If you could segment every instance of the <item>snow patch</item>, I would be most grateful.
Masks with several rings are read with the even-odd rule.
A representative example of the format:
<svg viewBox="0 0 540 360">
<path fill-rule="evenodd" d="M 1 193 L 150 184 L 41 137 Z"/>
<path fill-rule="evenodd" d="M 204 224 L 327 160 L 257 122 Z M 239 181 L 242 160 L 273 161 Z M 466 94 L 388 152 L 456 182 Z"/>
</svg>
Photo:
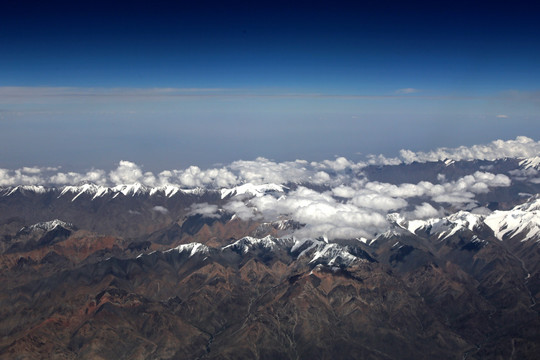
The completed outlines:
<svg viewBox="0 0 540 360">
<path fill-rule="evenodd" d="M 165 251 L 166 252 L 178 251 L 180 253 L 185 253 L 185 252 L 189 253 L 189 257 L 191 257 L 198 253 L 205 254 L 209 253 L 209 249 L 207 246 L 200 243 L 194 242 L 195 243 L 183 244 L 178 246 L 178 247 Z"/>
</svg>

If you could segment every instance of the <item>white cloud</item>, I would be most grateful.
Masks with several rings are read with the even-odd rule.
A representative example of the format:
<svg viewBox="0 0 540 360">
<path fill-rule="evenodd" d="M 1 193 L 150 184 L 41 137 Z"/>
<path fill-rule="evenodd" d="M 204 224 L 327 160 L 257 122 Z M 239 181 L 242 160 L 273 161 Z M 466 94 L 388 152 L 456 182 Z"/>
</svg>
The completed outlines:
<svg viewBox="0 0 540 360">
<path fill-rule="evenodd" d="M 337 187 L 332 189 L 332 192 L 334 196 L 345 198 L 352 198 L 356 194 L 357 190 L 352 188 L 352 187 L 341 185 Z"/>
<path fill-rule="evenodd" d="M 368 156 L 367 154 L 368 164 L 373 165 L 398 165 L 404 162 L 400 159 L 396 157 L 392 158 L 388 158 L 381 154 L 376 155 L 372 154 L 369 154 Z"/>
<path fill-rule="evenodd" d="M 257 219 L 261 218 L 261 215 L 256 213 L 256 209 L 252 207 L 247 206 L 244 202 L 236 200 L 227 202 L 223 207 L 223 209 L 231 213 L 237 214 L 235 215 L 242 220 L 246 220 Z"/>
<path fill-rule="evenodd" d="M 206 187 L 208 186 L 220 188 L 234 186 L 238 181 L 237 177 L 231 172 L 225 168 L 219 169 L 214 169 L 202 170 L 196 166 L 191 166 L 187 169 L 182 171 L 178 171 L 176 179 L 179 180 L 180 185 L 187 188 L 202 187 Z"/>
<path fill-rule="evenodd" d="M 361 208 L 365 208 L 377 210 L 386 212 L 392 210 L 397 210 L 403 208 L 407 206 L 407 201 L 401 198 L 397 198 L 377 193 L 365 193 L 356 195 L 349 202 Z"/>
<path fill-rule="evenodd" d="M 242 160 L 233 162 L 228 168 L 237 173 L 239 178 L 245 182 L 252 183 L 257 185 L 271 183 L 281 184 L 289 182 L 302 182 L 307 180 L 314 174 L 313 170 L 308 169 L 308 162 L 299 160 L 292 162 L 287 162 L 277 163 L 265 158 L 260 157 L 253 161 L 246 161 Z"/>
<path fill-rule="evenodd" d="M 324 160 L 321 164 L 313 163 L 315 168 L 316 167 L 324 168 L 338 172 L 341 171 L 348 169 L 352 169 L 355 170 L 364 166 L 360 164 L 356 164 L 350 161 L 344 157 L 338 157 L 334 160 Z"/>
<path fill-rule="evenodd" d="M 437 177 L 438 183 L 423 181 L 416 183 L 393 184 L 367 180 L 361 172 L 365 164 L 355 163 L 345 158 L 310 163 L 300 160 L 279 163 L 263 158 L 251 161 L 237 161 L 227 166 L 204 170 L 194 166 L 181 170 L 167 170 L 159 173 L 145 172 L 135 163 L 128 161 L 120 161 L 117 168 L 107 173 L 102 170 L 92 170 L 85 173 L 59 172 L 57 168 L 27 167 L 15 170 L 0 169 L 0 187 L 18 184 L 69 184 L 89 181 L 99 184 L 131 184 L 137 182 L 150 186 L 176 185 L 185 188 L 205 187 L 210 188 L 228 188 L 247 183 L 259 184 L 296 182 L 299 186 L 290 186 L 293 190 L 277 193 L 261 193 L 259 197 L 234 198 L 223 205 L 221 209 L 234 214 L 242 220 L 258 220 L 273 221 L 285 218 L 300 222 L 306 226 L 294 232 L 294 236 L 301 238 L 325 236 L 330 239 L 364 237 L 368 238 L 387 229 L 389 225 L 385 217 L 388 212 L 398 211 L 410 218 L 424 218 L 442 216 L 441 210 L 433 203 L 447 203 L 464 208 L 472 209 L 479 206 L 475 203 L 475 196 L 489 191 L 491 187 L 503 187 L 511 185 L 511 179 L 505 175 L 479 171 L 450 182 L 443 176 Z M 194 204 L 188 211 L 192 214 L 200 214 L 207 217 L 217 217 L 220 210 L 216 204 Z M 493 145 L 502 148 L 523 146 L 528 147 L 536 143 L 529 139 L 517 138 L 516 143 Z M 151 211 L 166 215 L 168 211 L 164 206 L 154 206 Z M 316 191 L 301 184 L 324 184 L 323 190 Z M 514 174 L 531 177 L 537 175 L 537 170 L 522 172 Z M 409 203 L 422 203 L 411 210 Z"/>
<path fill-rule="evenodd" d="M 156 174 L 149 172 L 144 172 L 140 166 L 133 162 L 124 160 L 120 161 L 117 167 L 107 173 L 102 170 L 92 170 L 85 173 L 69 172 L 59 172 L 57 168 L 49 168 L 27 167 L 15 170 L 4 169 L 1 175 L 0 186 L 33 184 L 74 185 L 84 181 L 110 186 L 140 183 L 150 187 L 158 186 L 175 185 L 184 188 L 229 188 L 247 183 L 258 185 L 273 183 L 279 184 L 292 183 L 307 183 L 323 185 L 329 185 L 343 183 L 350 181 L 351 172 L 357 173 L 363 165 L 354 163 L 341 157 L 334 160 L 309 163 L 303 160 L 279 163 L 263 158 L 258 158 L 252 161 L 236 161 L 226 166 L 220 168 L 202 169 L 196 166 L 191 166 L 185 169 L 175 170 L 166 170 Z"/>
<path fill-rule="evenodd" d="M 203 203 L 199 203 L 193 204 L 190 208 L 189 215 L 194 214 L 198 214 L 204 216 L 202 217 L 215 218 L 219 218 L 220 216 L 218 213 L 218 206 L 213 204 L 209 204 L 205 202 Z"/>
<path fill-rule="evenodd" d="M 114 170 L 109 173 L 109 177 L 113 184 L 117 185 L 124 184 L 131 184 L 139 182 L 142 182 L 143 174 L 141 168 L 133 162 L 122 160 L 119 164 L 118 168 Z"/>
<path fill-rule="evenodd" d="M 0 169 L 0 186 L 34 185 L 41 185 L 49 183 L 46 173 L 53 171 L 56 171 L 60 168 L 54 167 L 22 167 L 22 168 L 13 170 L 7 169 Z"/>
<path fill-rule="evenodd" d="M 94 183 L 98 185 L 107 185 L 107 180 L 105 171 L 101 170 L 91 170 L 84 174 L 73 172 L 64 173 L 60 172 L 53 175 L 49 177 L 48 182 L 59 185 L 71 185 L 76 184 L 87 181 Z"/>
<path fill-rule="evenodd" d="M 330 239 L 341 238 L 370 237 L 387 229 L 389 225 L 386 219 L 386 213 L 397 211 L 409 218 L 425 218 L 441 216 L 442 212 L 436 203 L 446 203 L 458 207 L 471 209 L 479 207 L 475 202 L 476 195 L 486 193 L 493 187 L 511 186 L 511 179 L 505 175 L 479 171 L 450 182 L 443 176 L 437 176 L 437 183 L 423 181 L 416 183 L 393 184 L 367 180 L 362 173 L 365 163 L 356 163 L 343 157 L 338 157 L 332 160 L 309 162 L 302 160 L 286 162 L 276 162 L 262 157 L 251 161 L 237 161 L 220 168 L 202 169 L 196 166 L 191 166 L 185 169 L 163 171 L 157 174 L 143 171 L 141 167 L 133 162 L 121 160 L 116 169 L 109 172 L 94 169 L 84 173 L 62 172 L 57 168 L 24 167 L 16 170 L 0 169 L 0 186 L 55 184 L 59 185 L 74 184 L 87 181 L 102 185 L 114 185 L 140 183 L 149 186 L 175 185 L 184 188 L 230 188 L 249 183 L 256 185 L 297 183 L 285 192 L 262 194 L 258 197 L 234 198 L 223 205 L 222 209 L 234 214 L 242 220 L 259 220 L 272 221 L 288 218 L 304 224 L 294 235 L 301 238 L 325 236 Z M 400 156 L 407 162 L 450 158 L 463 159 L 537 155 L 540 151 L 540 144 L 526 137 L 519 137 L 515 140 L 506 141 L 498 140 L 486 145 L 448 149 L 442 148 L 426 154 L 403 150 Z M 194 204 L 188 211 L 192 214 L 200 214 L 206 217 L 217 217 L 220 210 L 216 204 Z M 538 181 L 538 171 L 533 168 L 511 172 L 512 177 Z M 396 164 L 402 160 L 372 156 L 368 163 Z M 154 206 L 151 211 L 166 215 L 168 211 L 164 206 Z M 325 185 L 318 191 L 309 188 L 307 184 Z M 410 204 L 422 204 L 411 208 Z"/>
<path fill-rule="evenodd" d="M 19 170 L 23 173 L 30 174 L 38 174 L 42 172 L 42 169 L 37 167 L 24 167 Z"/>
<path fill-rule="evenodd" d="M 400 156 L 405 163 L 418 162 L 439 161 L 447 159 L 460 160 L 494 160 L 508 157 L 513 158 L 523 158 L 537 156 L 540 151 L 540 143 L 524 136 L 519 136 L 514 140 L 497 140 L 485 145 L 474 145 L 469 147 L 465 146 L 454 148 L 440 148 L 436 150 L 428 152 L 414 152 L 410 150 L 400 150 Z"/>
<path fill-rule="evenodd" d="M 508 115 L 503 114 L 499 114 L 495 116 L 498 118 L 503 118 L 505 119 L 509 117 Z"/>
<path fill-rule="evenodd" d="M 159 213 L 164 214 L 164 215 L 169 213 L 169 210 L 166 208 L 162 206 L 155 206 L 151 209 L 154 211 Z"/>
<path fill-rule="evenodd" d="M 328 192 L 321 193 L 304 187 L 300 187 L 285 196 L 278 197 L 267 195 L 252 199 L 246 204 L 235 202 L 234 207 L 242 211 L 240 217 L 252 214 L 252 216 L 260 216 L 268 221 L 274 221 L 284 217 L 293 219 L 305 225 L 302 229 L 294 232 L 295 237 L 304 238 L 324 236 L 331 239 L 338 238 L 370 237 L 375 233 L 380 232 L 388 226 L 385 218 L 381 213 L 367 209 L 361 208 L 351 203 L 340 203 Z"/>
<path fill-rule="evenodd" d="M 411 219 L 421 219 L 434 218 L 439 217 L 443 215 L 443 211 L 435 209 L 431 204 L 425 202 L 420 205 L 416 206 L 413 212 L 409 213 L 408 216 Z"/>
<path fill-rule="evenodd" d="M 397 164 L 403 161 L 408 163 L 414 161 L 432 161 L 450 158 L 458 159 L 493 159 L 503 157 L 531 157 L 540 153 L 540 143 L 525 137 L 519 137 L 514 140 L 504 141 L 498 140 L 486 145 L 479 145 L 452 149 L 442 148 L 428 153 L 401 150 L 401 159 L 395 158 L 386 158 L 382 156 L 368 156 L 368 163 L 355 163 L 343 157 L 319 162 L 309 162 L 302 160 L 286 162 L 276 162 L 262 157 L 251 161 L 239 160 L 221 168 L 201 169 L 195 165 L 182 170 L 166 170 L 159 173 L 144 172 L 140 166 L 132 162 L 124 160 L 120 161 L 117 168 L 107 174 L 102 170 L 91 170 L 85 173 L 62 172 L 55 168 L 26 167 L 15 170 L 4 169 L 0 175 L 0 186 L 23 185 L 27 184 L 38 185 L 73 185 L 85 181 L 93 182 L 99 185 L 113 185 L 140 183 L 149 186 L 177 185 L 183 188 L 228 188 L 248 183 L 257 185 L 270 183 L 281 184 L 289 183 L 326 185 L 336 189 L 336 196 L 349 198 L 353 195 L 345 195 L 338 185 L 349 186 L 363 177 L 361 170 L 368 164 Z M 373 183 L 367 187 L 374 192 L 383 191 L 391 197 L 403 198 L 418 196 L 418 192 L 427 192 L 427 189 L 418 189 L 422 184 L 411 185 L 404 184 L 383 189 L 376 189 L 377 184 Z M 487 189 L 480 184 L 470 189 L 477 193 Z M 509 182 L 499 176 L 495 181 Z M 424 187 L 434 185 L 426 183 Z M 493 184 L 487 186 L 499 186 Z"/>
</svg>

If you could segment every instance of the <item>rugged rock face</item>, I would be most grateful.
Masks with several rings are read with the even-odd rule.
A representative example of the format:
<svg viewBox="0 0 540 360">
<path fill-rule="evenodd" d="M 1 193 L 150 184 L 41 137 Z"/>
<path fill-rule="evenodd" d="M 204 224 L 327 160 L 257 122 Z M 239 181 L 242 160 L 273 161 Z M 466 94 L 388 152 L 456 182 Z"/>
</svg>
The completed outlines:
<svg viewBox="0 0 540 360">
<path fill-rule="evenodd" d="M 152 192 L 133 187 L 111 192 L 99 189 L 81 193 L 55 189 L 33 191 L 24 188 L 4 190 L 0 199 L 1 225 L 0 284 L 0 358 L 200 359 L 535 359 L 540 351 L 540 226 L 538 196 L 511 208 L 518 200 L 509 201 L 497 211 L 484 215 L 462 211 L 438 218 L 423 220 L 407 220 L 396 213 L 387 216 L 391 229 L 370 239 L 295 238 L 291 233 L 304 225 L 289 218 L 270 223 L 259 219 L 244 220 L 230 213 L 220 212 L 207 216 L 189 211 L 193 203 L 221 204 L 225 200 L 219 192 Z M 386 177 L 389 170 L 381 169 L 377 176 Z"/>
<path fill-rule="evenodd" d="M 533 358 L 538 351 L 540 322 L 538 316 L 539 277 L 537 271 L 530 272 L 516 250 L 538 245 L 534 240 L 530 243 L 509 239 L 502 242 L 480 224 L 470 230 L 465 227 L 444 238 L 421 227 L 414 233 L 402 228 L 380 236 L 369 246 L 358 241 L 329 244 L 320 240 L 296 242 L 291 239 L 245 237 L 238 240 L 224 240 L 222 245 L 210 247 L 199 243 L 180 245 L 169 250 L 149 251 L 156 243 L 129 243 L 117 238 L 106 238 L 83 231 L 76 231 L 67 236 L 61 224 L 52 228 L 39 224 L 31 229 L 23 228 L 17 236 L 40 240 L 18 248 L 9 247 L 3 256 L 1 309 L 2 357 L 123 358 L 360 358 L 385 359 L 404 358 Z M 227 225 L 217 222 L 207 228 L 209 233 Z"/>
</svg>

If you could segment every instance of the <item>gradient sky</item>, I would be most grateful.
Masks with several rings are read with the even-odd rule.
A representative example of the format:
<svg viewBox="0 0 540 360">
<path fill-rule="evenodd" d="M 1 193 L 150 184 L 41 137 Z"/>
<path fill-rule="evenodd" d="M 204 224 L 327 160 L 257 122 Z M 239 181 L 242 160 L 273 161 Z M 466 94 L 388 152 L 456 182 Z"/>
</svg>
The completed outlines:
<svg viewBox="0 0 540 360">
<path fill-rule="evenodd" d="M 63 165 L 66 169 L 111 168 L 121 159 L 134 161 L 153 171 L 192 165 L 206 166 L 262 156 L 280 161 L 297 159 L 320 160 L 342 155 L 355 160 L 368 153 L 396 154 L 399 149 L 427 150 L 441 146 L 467 145 L 526 135 L 538 140 L 540 133 L 540 10 L 527 2 L 462 4 L 381 2 L 376 5 L 310 2 L 178 2 L 175 6 L 165 2 L 35 1 L 20 0 L 2 4 L 0 23 L 0 167 Z"/>
</svg>

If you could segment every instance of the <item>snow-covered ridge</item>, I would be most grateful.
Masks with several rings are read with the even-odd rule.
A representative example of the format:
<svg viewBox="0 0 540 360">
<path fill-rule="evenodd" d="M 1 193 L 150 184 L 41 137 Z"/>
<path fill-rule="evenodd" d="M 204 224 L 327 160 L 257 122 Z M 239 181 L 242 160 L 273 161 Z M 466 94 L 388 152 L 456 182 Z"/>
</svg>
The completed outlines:
<svg viewBox="0 0 540 360">
<path fill-rule="evenodd" d="M 487 216 L 479 215 L 464 211 L 459 211 L 446 217 L 440 218 L 434 218 L 426 220 L 411 220 L 407 222 L 402 222 L 403 227 L 413 233 L 417 234 L 422 231 L 430 235 L 437 235 L 438 239 L 443 240 L 450 237 L 455 234 L 460 230 L 467 229 L 474 232 L 484 225 L 490 228 L 498 240 L 505 240 L 511 237 L 520 236 L 523 241 L 531 240 L 540 241 L 540 198 L 532 198 L 531 200 L 512 209 L 507 211 L 498 210 Z M 394 218 L 398 219 L 397 213 Z M 399 224 L 399 220 L 394 222 Z"/>
<path fill-rule="evenodd" d="M 17 185 L 19 186 L 4 188 L 0 188 L 1 197 L 2 196 L 9 196 L 19 191 L 24 193 L 27 192 L 31 192 L 41 194 L 45 193 L 49 191 L 53 191 L 56 189 L 54 188 L 50 188 L 40 185 Z"/>
<path fill-rule="evenodd" d="M 285 186 L 272 183 L 269 184 L 255 185 L 251 183 L 247 183 L 233 188 L 225 189 L 221 189 L 221 198 L 223 199 L 229 196 L 240 195 L 246 194 L 247 195 L 258 197 L 265 195 L 268 192 L 278 192 L 283 193 L 286 188 Z"/>
<path fill-rule="evenodd" d="M 223 199 L 229 196 L 240 195 L 246 195 L 259 197 L 271 192 L 277 192 L 282 193 L 287 189 L 285 186 L 271 183 L 269 184 L 256 185 L 249 183 L 232 188 L 217 190 L 211 190 L 203 188 L 184 189 L 176 185 L 168 185 L 153 187 L 138 183 L 117 185 L 113 187 L 104 186 L 91 183 L 86 183 L 81 185 L 69 185 L 58 188 L 41 186 L 22 185 L 14 187 L 0 188 L 0 196 L 9 196 L 14 194 L 18 191 L 42 194 L 52 191 L 60 191 L 58 198 L 65 196 L 73 196 L 71 200 L 74 201 L 82 195 L 92 195 L 92 200 L 108 195 L 112 195 L 114 199 L 121 194 L 125 196 L 134 196 L 147 195 L 152 196 L 158 194 L 170 198 L 179 193 L 197 195 L 201 195 L 210 191 L 220 191 L 221 197 Z"/>
<path fill-rule="evenodd" d="M 437 234 L 439 239 L 442 240 L 450 237 L 463 229 L 468 229 L 473 231 L 483 222 L 483 216 L 478 215 L 465 211 L 458 211 L 458 212 L 443 218 L 434 218 L 426 220 L 412 220 L 408 222 L 407 228 L 410 232 L 415 233 L 419 231 L 424 231 L 430 235 Z"/>
<path fill-rule="evenodd" d="M 500 240 L 504 240 L 509 237 L 518 236 L 522 236 L 524 241 L 531 240 L 540 241 L 540 199 L 535 199 L 524 204 L 519 205 L 508 211 L 496 211 L 486 217 L 484 221 L 494 232 L 495 236 Z"/>
<path fill-rule="evenodd" d="M 233 243 L 223 247 L 222 250 L 230 248 L 233 249 L 237 249 L 244 253 L 247 253 L 252 250 L 258 247 L 262 247 L 269 250 L 274 250 L 278 247 L 286 247 L 287 245 L 291 245 L 294 241 L 289 238 L 275 238 L 269 235 L 263 238 L 257 238 L 248 236 L 238 240 Z"/>
<path fill-rule="evenodd" d="M 72 196 L 71 201 L 74 201 L 82 195 L 91 195 L 93 200 L 110 194 L 114 199 L 121 194 L 125 196 L 154 195 L 161 195 L 170 198 L 179 193 L 187 194 L 200 195 L 212 190 L 202 189 L 204 188 L 183 189 L 178 186 L 172 185 L 168 185 L 156 187 L 147 186 L 139 183 L 119 185 L 110 187 L 89 183 L 84 184 L 75 186 L 69 185 L 58 188 L 52 187 L 23 185 L 14 187 L 0 188 L 0 196 L 6 197 L 13 195 L 18 192 L 22 192 L 24 194 L 29 193 L 42 194 L 59 191 L 58 199 L 65 196 Z"/>
<path fill-rule="evenodd" d="M 355 262 L 360 261 L 366 261 L 353 255 L 348 251 L 348 247 L 344 246 L 334 243 L 321 243 L 316 245 L 316 249 L 311 259 L 310 263 L 319 262 L 325 263 L 329 266 L 342 265 L 349 266 Z"/>
<path fill-rule="evenodd" d="M 301 258 L 307 256 L 310 264 L 316 263 L 323 264 L 330 266 L 349 266 L 356 262 L 364 262 L 366 260 L 351 253 L 349 247 L 334 243 L 329 243 L 319 240 L 303 240 L 297 241 L 290 237 L 282 238 L 276 238 L 271 236 L 267 236 L 263 238 L 257 238 L 248 236 L 240 239 L 228 245 L 218 248 L 213 249 L 203 244 L 196 242 L 181 245 L 162 252 L 165 253 L 173 253 L 175 252 L 187 254 L 192 257 L 198 254 L 203 255 L 207 255 L 213 250 L 219 253 L 224 251 L 231 250 L 241 253 L 245 255 L 255 250 L 263 248 L 269 251 L 285 250 L 292 254 L 296 252 L 301 248 L 304 248 L 296 257 Z M 150 256 L 156 252 L 138 255 L 137 259 L 146 256 Z"/>
<path fill-rule="evenodd" d="M 92 184 L 86 184 L 78 186 L 65 186 L 58 197 L 61 197 L 70 194 L 75 194 L 71 201 L 75 200 L 80 196 L 84 194 L 93 195 L 92 200 L 104 196 L 108 194 L 112 194 L 114 198 L 121 194 L 125 196 L 130 196 L 147 195 L 151 196 L 156 194 L 160 194 L 170 198 L 179 192 L 186 193 L 196 194 L 200 192 L 200 189 L 192 189 L 186 190 L 174 185 L 169 185 L 158 187 L 151 187 L 138 183 L 126 184 L 109 187 Z"/>
<path fill-rule="evenodd" d="M 539 194 L 531 198 L 526 202 L 515 207 L 514 210 L 526 211 L 529 212 L 536 211 L 540 211 L 540 199 Z"/>
<path fill-rule="evenodd" d="M 530 169 L 530 168 L 538 170 L 540 170 L 540 156 L 537 156 L 533 157 L 524 159 L 519 162 L 519 165 L 525 169 Z"/>
<path fill-rule="evenodd" d="M 31 232 L 35 230 L 43 230 L 48 232 L 49 231 L 53 230 L 58 227 L 62 227 L 66 229 L 73 229 L 73 224 L 69 223 L 56 219 L 55 220 L 44 222 L 37 223 L 27 227 L 23 227 L 20 231 L 26 231 Z"/>
</svg>

